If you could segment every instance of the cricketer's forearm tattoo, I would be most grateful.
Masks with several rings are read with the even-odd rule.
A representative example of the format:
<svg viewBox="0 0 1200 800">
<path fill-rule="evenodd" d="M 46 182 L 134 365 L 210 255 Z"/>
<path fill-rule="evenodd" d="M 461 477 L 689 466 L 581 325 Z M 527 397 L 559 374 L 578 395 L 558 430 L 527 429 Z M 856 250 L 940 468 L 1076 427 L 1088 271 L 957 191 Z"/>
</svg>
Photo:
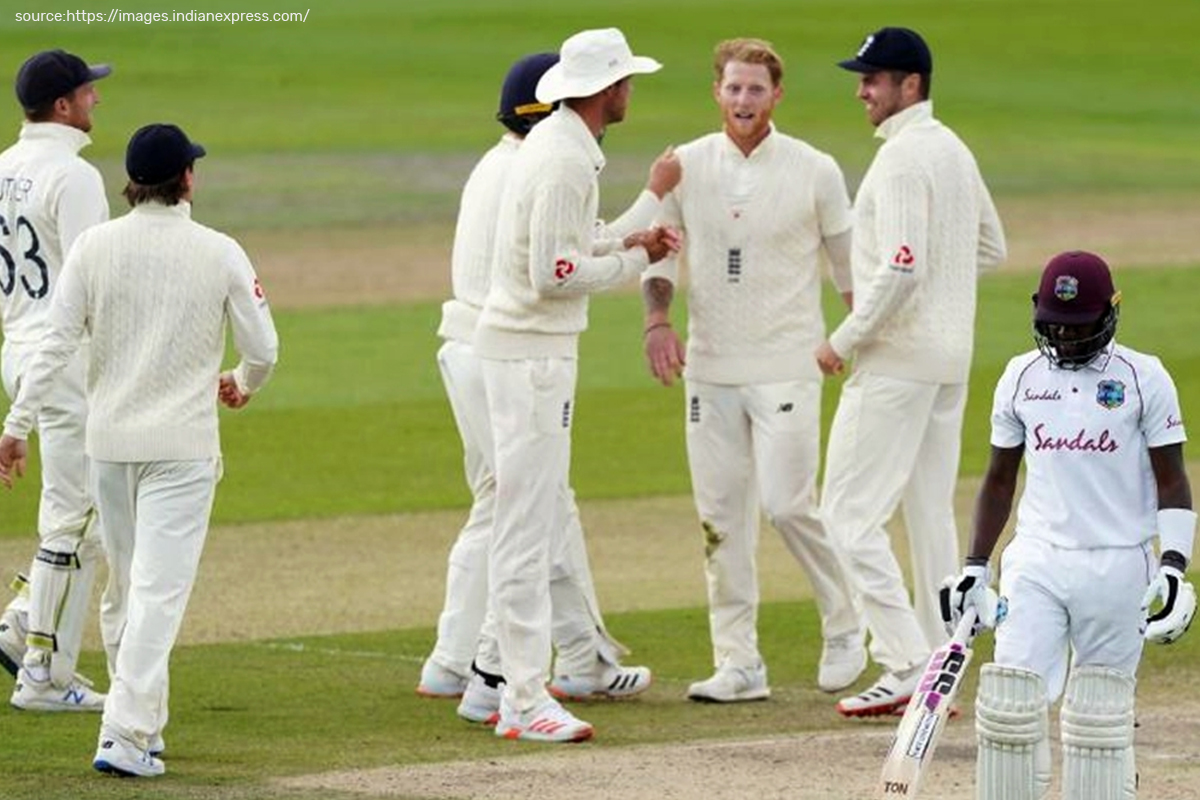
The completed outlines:
<svg viewBox="0 0 1200 800">
<path fill-rule="evenodd" d="M 646 312 L 667 312 L 673 299 L 674 287 L 672 283 L 666 279 L 654 277 L 645 281 L 643 285 L 643 295 Z"/>
</svg>

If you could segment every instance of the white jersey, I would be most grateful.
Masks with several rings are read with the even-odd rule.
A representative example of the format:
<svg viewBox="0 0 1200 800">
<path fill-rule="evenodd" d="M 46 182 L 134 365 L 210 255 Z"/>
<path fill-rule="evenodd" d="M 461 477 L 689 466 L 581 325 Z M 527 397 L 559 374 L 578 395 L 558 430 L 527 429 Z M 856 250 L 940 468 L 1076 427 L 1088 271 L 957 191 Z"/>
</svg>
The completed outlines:
<svg viewBox="0 0 1200 800">
<path fill-rule="evenodd" d="M 77 154 L 92 141 L 83 131 L 57 123 L 25 123 L 22 127 L 18 141 L 0 155 L 0 313 L 5 341 L 15 344 L 36 343 L 46 330 L 51 295 L 71 244 L 84 229 L 108 219 L 109 210 L 100 173 Z"/>
<path fill-rule="evenodd" d="M 1156 536 L 1157 491 L 1148 449 L 1184 442 L 1186 436 L 1175 385 L 1158 358 L 1112 343 L 1106 352 L 1081 370 L 1059 369 L 1037 350 L 1011 359 L 995 390 L 990 444 L 1004 449 L 1024 445 L 1026 479 L 1017 514 L 1016 535 L 1037 537 L 1065 549 L 1139 546 Z"/>
</svg>

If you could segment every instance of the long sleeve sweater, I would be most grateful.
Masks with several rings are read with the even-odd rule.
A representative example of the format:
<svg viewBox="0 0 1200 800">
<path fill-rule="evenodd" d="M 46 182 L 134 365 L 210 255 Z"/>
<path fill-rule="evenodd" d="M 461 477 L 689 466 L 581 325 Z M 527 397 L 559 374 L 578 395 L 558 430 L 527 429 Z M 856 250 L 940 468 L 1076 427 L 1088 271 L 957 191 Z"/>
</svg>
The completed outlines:
<svg viewBox="0 0 1200 800">
<path fill-rule="evenodd" d="M 233 375 L 242 391 L 253 392 L 268 379 L 277 357 L 278 340 L 262 288 L 244 251 L 232 238 L 192 221 L 188 202 L 169 207 L 156 203 L 140 204 L 127 215 L 89 229 L 79 236 L 67 259 L 51 305 L 50 326 L 4 423 L 5 434 L 26 439 L 56 374 L 76 350 L 85 331 L 91 335 L 87 389 L 89 408 L 86 439 L 87 454 L 98 460 L 122 462 L 205 459 L 220 456 L 216 403 L 218 379 L 223 354 L 226 320 L 231 323 L 235 348 L 242 357 Z"/>
<path fill-rule="evenodd" d="M 688 333 L 686 377 L 720 385 L 762 383 L 821 377 L 810 354 L 826 334 L 821 307 L 821 256 L 845 258 L 844 247 L 829 249 L 826 243 L 846 233 L 851 227 L 850 203 L 843 176 L 833 158 L 802 141 L 773 130 L 747 157 L 723 132 L 709 135 L 677 148 L 684 178 L 663 203 L 662 222 L 682 228 L 688 269 Z M 643 278 L 660 277 L 677 282 L 677 259 L 671 257 L 648 269 Z"/>
<path fill-rule="evenodd" d="M 598 175 L 605 163 L 601 149 L 582 119 L 565 105 L 533 129 L 520 148 L 504 193 L 497 225 L 497 242 L 489 291 L 474 339 L 475 350 L 482 358 L 511 359 L 546 357 L 577 357 L 578 336 L 587 327 L 587 294 L 631 281 L 645 269 L 649 260 L 645 248 L 615 249 L 611 241 L 596 242 L 599 199 Z"/>
<path fill-rule="evenodd" d="M 453 297 L 443 304 L 443 313 L 438 335 L 445 339 L 471 343 L 491 282 L 491 269 L 496 239 L 496 229 L 503 193 L 521 142 L 515 134 L 507 133 L 477 163 L 468 178 L 461 195 L 451 259 L 451 278 Z M 623 236 L 651 225 L 660 206 L 658 198 L 650 191 L 643 191 L 632 206 L 609 225 L 598 220 L 593 231 L 593 253 L 598 254 L 620 248 Z"/>
<path fill-rule="evenodd" d="M 14 344 L 35 344 L 48 328 L 49 303 L 68 251 L 82 230 L 108 219 L 109 210 L 100 172 L 77 154 L 92 141 L 83 131 L 57 123 L 25 123 L 22 127 L 17 142 L 0 154 L 0 251 L 0 312 L 5 340 Z"/>
<path fill-rule="evenodd" d="M 997 213 L 971 152 L 951 130 L 934 118 L 931 101 L 920 102 L 887 119 L 879 126 L 875 135 L 885 139 L 862 182 L 854 203 L 855 220 L 851 254 L 855 308 L 830 337 L 830 344 L 842 358 L 854 357 L 856 368 L 901 379 L 950 384 L 966 382 L 972 357 L 977 282 L 980 271 L 1001 263 L 1006 255 L 1004 235 Z"/>
</svg>

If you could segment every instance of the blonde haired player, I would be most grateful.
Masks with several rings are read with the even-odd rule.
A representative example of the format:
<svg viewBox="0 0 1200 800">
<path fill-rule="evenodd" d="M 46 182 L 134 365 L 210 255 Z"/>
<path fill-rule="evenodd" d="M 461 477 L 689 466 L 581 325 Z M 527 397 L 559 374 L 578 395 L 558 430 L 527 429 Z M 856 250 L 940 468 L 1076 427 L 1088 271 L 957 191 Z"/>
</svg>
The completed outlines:
<svg viewBox="0 0 1200 800">
<path fill-rule="evenodd" d="M 828 260 L 837 289 L 850 301 L 850 204 L 841 170 L 831 156 L 774 128 L 772 114 L 783 93 L 783 62 L 768 42 L 744 37 L 721 42 L 715 50 L 713 94 L 722 115 L 722 129 L 678 148 L 684 178 L 664 203 L 663 222 L 684 229 L 689 272 L 688 339 L 684 372 L 684 348 L 668 319 L 678 275 L 678 259 L 667 258 L 644 275 L 646 357 L 653 375 L 668 386 L 682 373 L 685 378 L 687 452 L 696 508 L 703 529 L 714 675 L 690 685 L 687 697 L 701 702 L 733 702 L 766 699 L 770 691 L 757 637 L 758 590 L 756 556 L 761 516 L 764 512 L 809 577 L 821 614 L 824 645 L 818 676 L 818 687 L 832 693 L 853 684 L 866 665 L 863 637 L 848 584 L 816 506 L 816 478 L 819 460 L 821 375 L 815 363 L 795 356 L 816 347 L 825 333 L 820 301 L 822 258 Z"/>
<path fill-rule="evenodd" d="M 77 56 L 59 49 L 35 53 L 21 66 L 16 79 L 16 95 L 26 115 L 17 142 L 0 154 L 0 317 L 3 323 L 3 347 L 0 353 L 5 393 L 14 400 L 49 329 L 49 310 L 69 248 L 84 229 L 107 220 L 109 211 L 100 172 L 78 154 L 91 142 L 92 112 L 100 99 L 94 82 L 110 74 L 108 65 L 89 65 Z M 99 526 L 88 484 L 89 460 L 83 448 L 88 411 L 85 392 L 86 346 L 64 369 L 37 417 L 42 483 L 38 514 L 39 547 L 27 580 L 18 577 L 19 594 L 0 615 L 0 663 L 18 678 L 10 702 L 15 707 L 30 711 L 102 711 L 105 697 L 75 675 L 95 574 L 104 557 Z M 101 626 L 111 669 L 124 612 L 110 589 L 101 601 Z"/>
<path fill-rule="evenodd" d="M 968 609 L 976 608 L 984 625 L 996 625 L 994 662 L 983 666 L 976 703 L 978 800 L 1031 800 L 1045 796 L 1051 778 L 1047 707 L 1065 693 L 1061 711 L 1064 800 L 1127 800 L 1136 794 L 1133 739 L 1135 676 L 1145 640 L 1170 643 L 1187 629 L 1195 610 L 1195 592 L 1183 577 L 1192 554 L 1196 517 L 1183 458 L 1184 427 L 1174 383 L 1159 359 L 1113 342 L 1120 303 L 1107 264 L 1095 254 L 1075 250 L 1057 255 L 1045 267 L 1035 299 L 1035 337 L 1039 348 L 1011 359 L 996 388 L 992 416 L 992 457 L 976 503 L 974 528 L 965 569 L 942 589 L 943 616 L 952 624 Z M 1022 459 L 1027 477 L 1018 508 L 1015 536 L 1001 556 L 999 601 L 988 585 L 988 562 L 1009 515 Z M 1156 564 L 1153 546 L 1156 537 L 1161 555 Z M 1161 600 L 1161 608 L 1148 617 L 1151 606 Z"/>
</svg>

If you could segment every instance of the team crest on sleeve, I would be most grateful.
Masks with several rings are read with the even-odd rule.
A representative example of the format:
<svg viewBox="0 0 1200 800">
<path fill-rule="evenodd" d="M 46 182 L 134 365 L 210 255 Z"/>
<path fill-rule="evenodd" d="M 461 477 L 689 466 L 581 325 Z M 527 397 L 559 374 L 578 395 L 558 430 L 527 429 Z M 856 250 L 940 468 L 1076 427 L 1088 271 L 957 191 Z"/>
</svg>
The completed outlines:
<svg viewBox="0 0 1200 800">
<path fill-rule="evenodd" d="M 256 299 L 261 300 L 265 299 L 265 292 L 260 280 L 256 277 L 253 283 L 253 292 Z"/>
<path fill-rule="evenodd" d="M 560 258 L 555 263 L 555 269 L 554 273 L 556 281 L 562 283 L 569 279 L 572 274 L 576 271 L 576 267 L 574 263 L 569 260 Z"/>
<path fill-rule="evenodd" d="M 1075 299 L 1078 294 L 1078 278 L 1068 275 L 1061 275 L 1056 278 L 1054 290 L 1055 297 L 1063 301 L 1069 301 Z"/>
<path fill-rule="evenodd" d="M 1098 383 L 1096 399 L 1099 405 L 1107 409 L 1116 409 L 1125 403 L 1125 383 L 1115 380 L 1103 380 Z"/>
<path fill-rule="evenodd" d="M 911 249 L 908 245 L 902 245 L 895 253 L 892 257 L 889 263 L 889 267 L 894 270 L 902 272 L 912 272 L 915 259 Z"/>
</svg>

